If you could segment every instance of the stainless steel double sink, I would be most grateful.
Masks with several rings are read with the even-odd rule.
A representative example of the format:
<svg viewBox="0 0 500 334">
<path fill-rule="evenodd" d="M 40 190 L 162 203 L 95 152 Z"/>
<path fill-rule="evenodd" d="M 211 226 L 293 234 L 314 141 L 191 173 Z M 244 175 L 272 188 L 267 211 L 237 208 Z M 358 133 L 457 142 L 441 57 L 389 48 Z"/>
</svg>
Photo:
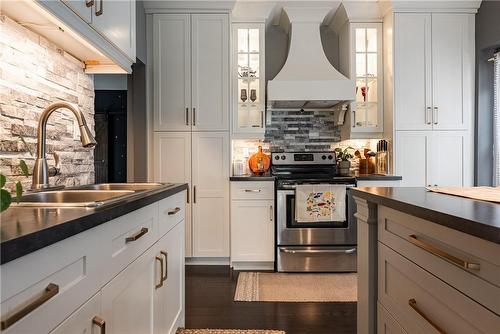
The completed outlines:
<svg viewBox="0 0 500 334">
<path fill-rule="evenodd" d="M 93 184 L 75 187 L 59 190 L 51 190 L 29 193 L 23 196 L 18 204 L 13 204 L 22 207 L 82 207 L 95 208 L 127 200 L 133 197 L 137 197 L 141 196 L 174 186 L 174 184 L 168 183 L 103 183 L 101 184 Z"/>
</svg>

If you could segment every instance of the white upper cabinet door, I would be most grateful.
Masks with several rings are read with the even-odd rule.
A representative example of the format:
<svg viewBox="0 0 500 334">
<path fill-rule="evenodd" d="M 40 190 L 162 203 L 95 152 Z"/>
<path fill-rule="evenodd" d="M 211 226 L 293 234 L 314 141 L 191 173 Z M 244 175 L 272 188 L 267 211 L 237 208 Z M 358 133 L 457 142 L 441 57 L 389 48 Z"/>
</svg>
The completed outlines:
<svg viewBox="0 0 500 334">
<path fill-rule="evenodd" d="M 159 131 L 165 130 L 184 131 L 190 131 L 192 122 L 191 115 L 191 57 L 190 34 L 190 14 L 154 14 L 153 19 L 153 41 L 154 111 L 154 130 Z"/>
<path fill-rule="evenodd" d="M 474 19 L 472 14 L 440 14 L 432 13 L 432 48 L 433 124 L 434 129 L 452 129 L 457 130 L 470 128 L 470 119 L 473 112 L 474 68 Z"/>
<path fill-rule="evenodd" d="M 95 3 L 95 1 L 89 0 L 63 0 L 63 3 L 66 5 L 86 22 L 91 24 L 92 19 L 93 3 Z"/>
<path fill-rule="evenodd" d="M 394 111 L 395 130 L 421 130 L 432 129 L 431 66 L 431 14 L 395 13 L 394 30 Z"/>
<path fill-rule="evenodd" d="M 192 233 L 193 237 L 193 257 L 229 257 L 229 251 L 229 132 L 195 132 L 193 136 L 192 169 L 193 199 L 192 203 L 193 211 Z"/>
<path fill-rule="evenodd" d="M 105 0 L 95 0 L 92 16 L 92 26 L 123 52 L 133 62 L 135 62 L 136 56 L 136 9 L 135 0 L 115 0 L 111 1 Z"/>
<path fill-rule="evenodd" d="M 110 282 L 102 289 L 102 317 L 106 322 L 106 334 L 135 334 L 139 333 L 148 334 L 154 334 L 153 325 L 153 304 L 155 289 L 155 284 L 159 284 L 160 278 L 158 273 L 159 263 L 156 259 L 152 249 L 143 254 Z"/>
<path fill-rule="evenodd" d="M 396 145 L 394 154 L 395 160 L 395 174 L 402 176 L 401 186 L 406 187 L 420 187 L 428 185 L 428 177 L 427 173 L 429 165 L 429 161 L 430 143 L 432 135 L 432 131 L 396 131 L 395 140 Z"/>
<path fill-rule="evenodd" d="M 434 186 L 446 187 L 449 186 L 456 186 L 460 187 L 473 185 L 471 169 L 472 159 L 470 149 L 469 131 L 433 131 L 431 146 L 432 157 L 430 160 L 430 183 Z"/>
<path fill-rule="evenodd" d="M 274 200 L 232 200 L 231 217 L 231 261 L 274 261 L 274 254 L 275 250 L 274 245 Z"/>
<path fill-rule="evenodd" d="M 194 130 L 207 130 L 222 131 L 229 130 L 229 31 L 228 14 L 194 14 L 191 16 L 192 56 L 192 124 Z"/>
</svg>

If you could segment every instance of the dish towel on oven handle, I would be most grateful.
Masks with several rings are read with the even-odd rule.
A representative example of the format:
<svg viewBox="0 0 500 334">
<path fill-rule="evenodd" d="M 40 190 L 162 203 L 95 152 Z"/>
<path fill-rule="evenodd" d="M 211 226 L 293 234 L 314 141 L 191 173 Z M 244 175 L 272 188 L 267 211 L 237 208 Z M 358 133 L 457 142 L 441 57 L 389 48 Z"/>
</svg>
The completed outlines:
<svg viewBox="0 0 500 334">
<path fill-rule="evenodd" d="M 297 222 L 301 223 L 327 221 L 346 221 L 346 185 L 320 184 L 315 184 L 313 185 L 297 185 L 295 191 L 295 218 Z"/>
</svg>

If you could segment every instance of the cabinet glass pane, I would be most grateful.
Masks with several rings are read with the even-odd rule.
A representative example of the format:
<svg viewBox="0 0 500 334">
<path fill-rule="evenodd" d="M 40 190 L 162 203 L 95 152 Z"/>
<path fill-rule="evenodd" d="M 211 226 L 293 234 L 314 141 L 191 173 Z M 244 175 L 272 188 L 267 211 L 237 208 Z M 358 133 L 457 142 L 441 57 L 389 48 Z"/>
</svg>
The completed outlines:
<svg viewBox="0 0 500 334">
<path fill-rule="evenodd" d="M 257 54 L 250 54 L 249 60 L 250 58 L 249 67 L 249 77 L 259 77 L 259 55 Z"/>
<path fill-rule="evenodd" d="M 365 76 L 366 76 L 366 54 L 362 53 L 356 53 L 356 76 L 360 77 Z"/>
<path fill-rule="evenodd" d="M 377 102 L 377 79 L 368 79 L 368 83 L 366 93 L 366 101 L 371 102 Z"/>
<path fill-rule="evenodd" d="M 367 56 L 367 73 L 366 75 L 370 77 L 376 77 L 377 75 L 377 54 L 373 53 L 368 53 Z"/>
<path fill-rule="evenodd" d="M 357 103 L 357 105 L 354 114 L 354 122 L 355 126 L 364 126 L 366 122 L 366 111 L 365 104 L 363 103 Z"/>
<path fill-rule="evenodd" d="M 252 52 L 259 52 L 259 29 L 249 29 L 249 51 Z"/>
<path fill-rule="evenodd" d="M 367 47 L 367 51 L 370 52 L 377 52 L 377 29 L 373 28 L 368 28 L 370 29 L 366 29 Z"/>
<path fill-rule="evenodd" d="M 375 102 L 369 102 L 368 104 L 367 102 L 365 106 L 366 110 L 366 123 L 365 125 L 369 127 L 376 127 L 378 122 L 377 107 L 377 103 Z"/>
<path fill-rule="evenodd" d="M 238 52 L 248 52 L 248 29 L 238 29 Z"/>
<path fill-rule="evenodd" d="M 355 51 L 358 52 L 365 52 L 366 50 L 366 33 L 365 35 L 366 29 L 362 28 L 358 28 L 356 29 L 355 30 Z"/>
<path fill-rule="evenodd" d="M 249 103 L 253 104 L 254 105 L 258 104 L 260 101 L 259 82 L 259 80 L 250 80 L 249 85 L 249 94 L 248 99 L 249 97 Z"/>
<path fill-rule="evenodd" d="M 240 79 L 238 81 L 238 102 L 239 104 L 243 103 L 247 103 L 249 98 L 249 89 L 248 80 Z"/>
<path fill-rule="evenodd" d="M 248 58 L 248 54 L 238 54 L 238 76 L 241 77 L 248 77 L 249 75 Z"/>
<path fill-rule="evenodd" d="M 365 102 L 367 97 L 366 92 L 367 94 L 366 86 L 367 86 L 365 77 L 360 79 L 358 78 L 356 81 L 356 102 Z"/>
</svg>

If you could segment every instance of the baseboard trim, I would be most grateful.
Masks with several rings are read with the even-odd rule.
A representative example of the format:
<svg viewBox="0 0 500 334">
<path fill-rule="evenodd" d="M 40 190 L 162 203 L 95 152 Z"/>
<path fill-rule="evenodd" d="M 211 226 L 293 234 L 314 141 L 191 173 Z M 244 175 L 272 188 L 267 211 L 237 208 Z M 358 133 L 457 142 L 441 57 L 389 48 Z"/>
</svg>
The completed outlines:
<svg viewBox="0 0 500 334">
<path fill-rule="evenodd" d="M 236 261 L 231 263 L 231 267 L 235 270 L 245 270 L 243 271 L 250 270 L 274 270 L 274 262 L 249 262 L 245 261 L 239 262 Z"/>
<path fill-rule="evenodd" d="M 230 261 L 228 257 L 186 257 L 185 260 L 185 265 L 229 265 Z"/>
</svg>

